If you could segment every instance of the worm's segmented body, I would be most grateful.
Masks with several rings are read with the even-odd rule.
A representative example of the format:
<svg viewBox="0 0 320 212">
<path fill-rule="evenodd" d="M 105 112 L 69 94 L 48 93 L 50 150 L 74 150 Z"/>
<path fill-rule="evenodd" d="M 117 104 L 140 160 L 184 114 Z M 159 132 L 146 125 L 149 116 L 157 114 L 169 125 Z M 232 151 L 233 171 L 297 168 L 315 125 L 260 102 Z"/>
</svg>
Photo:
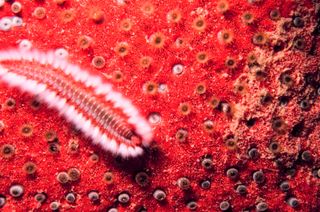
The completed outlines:
<svg viewBox="0 0 320 212">
<path fill-rule="evenodd" d="M 5 82 L 11 86 L 20 88 L 21 90 L 37 96 L 49 106 L 57 109 L 67 120 L 71 122 L 87 136 L 91 138 L 95 144 L 99 144 L 106 150 L 124 157 L 134 157 L 140 155 L 143 151 L 142 146 L 148 146 L 152 139 L 152 131 L 150 125 L 129 100 L 120 93 L 113 90 L 111 84 L 104 82 L 101 77 L 70 63 L 59 57 L 53 52 L 44 53 L 37 50 L 9 50 L 7 51 L 0 51 L 0 80 Z"/>
</svg>

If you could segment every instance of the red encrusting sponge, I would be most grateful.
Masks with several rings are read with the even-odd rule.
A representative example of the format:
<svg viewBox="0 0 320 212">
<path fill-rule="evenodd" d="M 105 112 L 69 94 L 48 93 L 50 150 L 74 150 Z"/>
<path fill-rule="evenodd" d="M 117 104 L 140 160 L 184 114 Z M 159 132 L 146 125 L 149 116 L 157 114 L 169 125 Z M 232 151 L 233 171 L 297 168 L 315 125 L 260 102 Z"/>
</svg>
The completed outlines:
<svg viewBox="0 0 320 212">
<path fill-rule="evenodd" d="M 155 1 L 115 0 L 111 1 L 67 0 L 0 1 L 0 190 L 0 211 L 68 211 L 216 211 L 319 211 L 318 188 L 320 178 L 319 141 L 320 78 L 319 65 L 320 4 L 315 1 L 269 1 L 263 0 L 231 1 L 223 0 Z"/>
</svg>

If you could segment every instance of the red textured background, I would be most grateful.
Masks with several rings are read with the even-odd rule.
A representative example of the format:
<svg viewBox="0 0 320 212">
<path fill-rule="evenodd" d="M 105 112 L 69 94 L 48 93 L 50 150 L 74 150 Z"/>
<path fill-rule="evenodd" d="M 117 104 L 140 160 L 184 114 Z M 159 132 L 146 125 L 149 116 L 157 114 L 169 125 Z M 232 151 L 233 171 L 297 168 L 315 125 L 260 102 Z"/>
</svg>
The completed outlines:
<svg viewBox="0 0 320 212">
<path fill-rule="evenodd" d="M 0 211 L 25 211 L 37 208 L 41 211 L 47 210 L 51 201 L 59 201 L 63 210 L 73 208 L 74 211 L 95 211 L 117 206 L 120 211 L 133 211 L 142 206 L 149 211 L 185 211 L 187 201 L 194 200 L 198 203 L 198 211 L 219 211 L 219 203 L 225 199 L 230 202 L 234 211 L 240 211 L 245 208 L 254 208 L 259 199 L 263 199 L 268 203 L 270 211 L 294 211 L 285 201 L 286 195 L 278 188 L 279 174 L 268 148 L 269 141 L 273 134 L 270 123 L 272 115 L 271 111 L 278 107 L 276 101 L 272 102 L 273 107 L 253 107 L 261 89 L 267 89 L 276 96 L 280 71 L 287 67 L 292 67 L 297 88 L 302 84 L 302 74 L 316 68 L 319 64 L 317 55 L 309 58 L 305 54 L 288 49 L 283 54 L 288 56 L 275 60 L 271 47 L 261 47 L 267 57 L 273 57 L 268 64 L 268 79 L 256 86 L 249 84 L 248 94 L 242 96 L 233 92 L 234 83 L 241 74 L 248 72 L 246 61 L 248 53 L 259 47 L 254 46 L 251 41 L 253 35 L 258 32 L 275 32 L 278 22 L 270 20 L 269 14 L 272 9 L 278 8 L 283 18 L 290 17 L 298 4 L 291 1 L 266 1 L 256 4 L 251 4 L 245 1 L 230 1 L 230 10 L 225 16 L 216 11 L 217 1 L 147 1 L 154 5 L 155 11 L 150 15 L 143 14 L 141 8 L 145 1 L 128 1 L 122 6 L 113 1 L 68 0 L 62 7 L 51 1 L 20 1 L 23 6 L 21 14 L 25 25 L 6 32 L 0 31 L 0 48 L 16 47 L 20 39 L 29 39 L 35 48 L 49 50 L 64 47 L 69 53 L 69 61 L 88 69 L 103 73 L 116 88 L 132 100 L 141 110 L 146 117 L 153 112 L 161 114 L 161 122 L 154 125 L 155 142 L 148 150 L 144 157 L 129 161 L 115 160 L 113 156 L 92 145 L 90 140 L 72 132 L 70 125 L 53 110 L 47 109 L 45 105 L 35 111 L 30 106 L 31 97 L 16 90 L 7 88 L 5 84 L 0 85 L 0 103 L 2 104 L 10 97 L 16 99 L 16 107 L 11 110 L 1 108 L 0 119 L 4 122 L 6 127 L 0 136 L 0 144 L 13 144 L 17 150 L 15 156 L 9 159 L 0 158 L 0 194 L 7 196 L 7 204 Z M 319 180 L 311 175 L 312 166 L 299 166 L 296 176 L 290 180 L 292 192 L 300 201 L 299 211 L 310 211 L 319 204 L 317 196 Z M 291 139 L 286 136 L 277 136 L 284 152 L 297 152 L 297 141 L 305 148 L 311 149 L 314 157 L 319 156 L 317 128 L 312 121 L 305 126 L 313 129 L 309 136 Z M 246 117 L 259 117 L 256 123 L 250 130 L 244 123 L 245 117 L 231 118 L 217 110 L 213 110 L 207 102 L 213 95 L 230 103 L 244 105 Z M 301 112 L 294 101 L 290 101 L 285 109 L 278 109 L 290 128 L 294 125 L 299 117 L 312 117 L 319 112 L 319 103 L 315 104 L 309 112 Z M 245 162 L 244 168 L 240 170 L 240 181 L 248 186 L 247 196 L 241 196 L 234 191 L 236 183 L 227 178 L 225 172 L 229 167 Z M 56 173 L 76 167 L 81 171 L 81 180 L 63 187 L 56 179 Z M 51 128 L 57 132 L 61 149 L 60 153 L 54 155 L 48 151 L 48 144 L 43 135 Z M 309 48 L 312 38 L 310 32 L 315 23 L 315 16 L 307 17 L 305 30 L 287 32 L 289 37 L 298 34 L 305 36 Z M 149 81 L 166 85 L 168 90 L 154 95 L 147 94 L 143 90 L 144 83 Z M 239 134 L 238 149 L 231 151 L 226 148 L 223 137 L 234 130 Z M 160 49 L 153 48 L 146 40 L 155 32 L 162 32 L 166 38 L 164 47 Z M 234 33 L 234 42 L 228 46 L 219 44 L 217 33 L 223 29 L 231 29 Z M 193 20 L 198 17 L 197 11 L 205 11 L 206 29 L 200 33 L 191 28 Z M 16 199 L 9 196 L 8 189 L 14 182 L 24 185 L 25 193 L 22 198 Z M 150 185 L 142 189 L 134 180 L 134 174 L 140 171 L 146 171 L 150 177 Z M 182 19 L 179 24 L 167 23 L 166 14 L 176 7 L 182 12 Z M 76 41 L 81 35 L 91 36 L 94 45 L 88 50 L 81 50 Z M 28 177 L 21 168 L 26 161 L 32 161 L 37 164 L 37 171 L 34 178 Z M 127 42 L 130 48 L 128 55 L 122 58 L 115 54 L 114 49 L 117 42 Z M 261 188 L 253 182 L 251 176 L 254 171 L 263 169 L 267 180 Z M 105 18 L 102 24 L 96 24 L 90 18 L 90 11 L 96 7 L 104 11 Z M 257 161 L 248 160 L 246 154 L 251 143 L 256 143 L 261 155 Z M 201 157 L 211 153 L 215 168 L 208 172 L 202 168 L 200 161 Z M 185 192 L 181 191 L 176 184 L 177 179 L 184 176 L 190 178 L 192 190 Z M 106 67 L 100 70 L 94 70 L 90 61 L 97 55 L 103 56 L 106 60 Z M 151 196 L 155 188 L 162 188 L 167 192 L 167 200 L 163 203 L 159 203 Z M 122 190 L 131 194 L 130 204 L 122 206 L 115 201 L 117 196 Z M 20 127 L 28 122 L 34 126 L 33 137 L 25 138 L 20 134 Z M 79 139 L 79 153 L 75 155 L 68 153 L 68 143 L 71 138 Z M 101 196 L 101 203 L 97 205 L 92 204 L 86 195 L 91 190 L 98 190 Z M 180 128 L 188 129 L 188 142 L 182 143 L 178 142 L 175 136 L 176 132 Z M 249 26 L 245 25 L 240 18 L 245 11 L 253 12 L 255 23 Z M 132 19 L 133 28 L 128 32 L 121 31 L 119 27 L 120 21 L 126 18 Z M 39 20 L 32 16 L 33 10 L 39 6 L 46 8 L 46 19 Z M 47 200 L 41 207 L 34 199 L 34 193 L 44 191 L 49 195 Z M 211 60 L 205 64 L 199 64 L 196 60 L 196 54 L 201 51 L 207 51 Z M 181 102 L 191 103 L 191 114 L 184 116 L 177 111 Z M 224 64 L 228 55 L 236 58 L 238 64 L 236 69 L 228 70 Z M 69 204 L 64 199 L 64 195 L 71 190 L 78 194 L 76 204 Z M 150 56 L 154 60 L 148 69 L 139 66 L 139 61 L 142 56 Z M 67 24 L 62 21 L 62 12 L 73 9 L 74 19 Z M 177 76 L 172 73 L 172 66 L 178 63 L 184 64 L 185 68 L 182 75 Z M 103 174 L 107 171 L 112 171 L 114 175 L 114 183 L 108 186 L 103 179 Z M 208 119 L 214 121 L 214 131 L 210 134 L 203 129 L 203 122 Z M 13 16 L 8 2 L 0 11 L 0 17 Z M 204 83 L 207 89 L 204 95 L 195 94 L 195 86 L 200 83 Z M 211 179 L 211 189 L 203 190 L 199 185 L 202 179 Z M 112 74 L 119 69 L 123 74 L 123 80 L 119 82 L 113 81 Z M 310 14 L 314 15 L 313 6 L 309 1 L 302 1 L 302 8 L 311 8 Z M 182 47 L 177 47 L 174 42 L 178 38 L 185 38 L 186 44 Z M 88 158 L 94 152 L 98 154 L 100 159 L 96 164 Z M 292 90 L 299 96 L 299 89 Z"/>
</svg>

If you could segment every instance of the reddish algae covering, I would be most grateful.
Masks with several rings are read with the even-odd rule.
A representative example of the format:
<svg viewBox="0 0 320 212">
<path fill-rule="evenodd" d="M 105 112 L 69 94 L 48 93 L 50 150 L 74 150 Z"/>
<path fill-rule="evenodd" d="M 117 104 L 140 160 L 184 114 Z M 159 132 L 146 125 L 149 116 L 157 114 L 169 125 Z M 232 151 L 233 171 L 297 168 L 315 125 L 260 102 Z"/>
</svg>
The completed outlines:
<svg viewBox="0 0 320 212">
<path fill-rule="evenodd" d="M 190 211 L 320 211 L 320 148 L 320 115 L 320 73 L 319 66 L 320 4 L 315 0 L 227 0 L 141 0 L 34 0 L 0 1 L 0 51 L 16 48 L 24 42 L 44 52 L 63 48 L 68 54 L 68 61 L 94 73 L 99 73 L 118 91 L 131 100 L 152 127 L 154 135 L 153 143 L 144 149 L 144 156 L 125 159 L 102 150 L 99 145 L 95 145 L 56 111 L 37 101 L 36 97 L 0 82 L 0 211 Z M 16 19 L 15 26 L 5 29 L 3 18 Z"/>
</svg>

